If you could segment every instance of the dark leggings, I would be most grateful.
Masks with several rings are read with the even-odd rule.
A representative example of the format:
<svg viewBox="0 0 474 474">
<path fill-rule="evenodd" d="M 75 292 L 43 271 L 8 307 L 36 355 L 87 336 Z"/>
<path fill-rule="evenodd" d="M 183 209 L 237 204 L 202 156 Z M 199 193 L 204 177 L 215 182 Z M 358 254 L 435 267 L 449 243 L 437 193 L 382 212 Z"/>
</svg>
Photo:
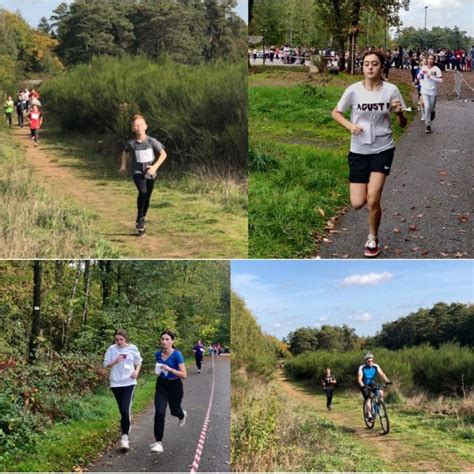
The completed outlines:
<svg viewBox="0 0 474 474">
<path fill-rule="evenodd" d="M 200 369 L 201 371 L 202 363 L 202 359 L 203 361 L 202 357 L 195 356 L 196 365 L 199 371 Z"/>
<path fill-rule="evenodd" d="M 158 376 L 156 387 L 155 396 L 155 408 L 154 429 L 154 433 L 156 441 L 161 442 L 163 438 L 167 403 L 170 407 L 171 415 L 179 418 L 180 420 L 184 418 L 184 413 L 181 407 L 181 403 L 183 396 L 183 385 L 181 379 L 168 380 Z"/>
<path fill-rule="evenodd" d="M 131 412 L 131 408 L 133 399 L 134 390 L 136 385 L 130 385 L 132 386 L 120 387 L 111 387 L 118 405 L 121 416 L 121 426 L 122 434 L 128 434 L 130 429 Z"/>
<path fill-rule="evenodd" d="M 145 217 L 150 203 L 150 199 L 153 191 L 154 183 L 154 179 L 146 179 L 144 173 L 135 173 L 133 177 L 135 184 L 138 190 L 137 205 L 137 222 Z"/>
<path fill-rule="evenodd" d="M 12 112 L 6 112 L 6 116 L 7 120 L 8 123 L 10 128 L 12 127 Z"/>
<path fill-rule="evenodd" d="M 23 127 L 24 123 L 24 114 L 23 109 L 17 109 L 18 125 L 18 126 Z"/>
<path fill-rule="evenodd" d="M 335 390 L 327 388 L 324 389 L 327 397 L 327 408 L 330 408 L 332 403 L 333 391 Z"/>
</svg>

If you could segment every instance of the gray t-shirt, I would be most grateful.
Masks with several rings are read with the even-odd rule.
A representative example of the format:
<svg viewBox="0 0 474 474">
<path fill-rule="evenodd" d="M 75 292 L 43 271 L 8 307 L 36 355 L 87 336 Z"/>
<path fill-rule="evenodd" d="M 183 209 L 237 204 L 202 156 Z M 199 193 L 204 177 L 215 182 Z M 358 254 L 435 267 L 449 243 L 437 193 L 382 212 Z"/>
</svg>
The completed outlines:
<svg viewBox="0 0 474 474">
<path fill-rule="evenodd" d="M 391 125 L 391 102 L 395 99 L 401 100 L 402 110 L 406 108 L 404 101 L 401 94 L 395 85 L 385 82 L 382 83 L 382 87 L 378 90 L 372 91 L 366 89 L 362 81 L 353 84 L 347 88 L 337 105 L 337 110 L 342 113 L 351 108 L 351 122 L 355 124 L 360 125 L 363 129 L 363 133 L 356 135 L 352 135 L 350 152 L 367 155 L 379 153 L 386 150 L 394 147 Z"/>
<path fill-rule="evenodd" d="M 129 153 L 132 158 L 132 166 L 133 174 L 141 173 L 144 174 L 147 168 L 156 162 L 157 157 L 164 148 L 160 142 L 154 138 L 147 136 L 143 142 L 137 142 L 135 138 L 128 141 L 124 149 L 124 151 Z M 151 178 L 156 178 L 156 173 L 153 177 Z"/>
</svg>

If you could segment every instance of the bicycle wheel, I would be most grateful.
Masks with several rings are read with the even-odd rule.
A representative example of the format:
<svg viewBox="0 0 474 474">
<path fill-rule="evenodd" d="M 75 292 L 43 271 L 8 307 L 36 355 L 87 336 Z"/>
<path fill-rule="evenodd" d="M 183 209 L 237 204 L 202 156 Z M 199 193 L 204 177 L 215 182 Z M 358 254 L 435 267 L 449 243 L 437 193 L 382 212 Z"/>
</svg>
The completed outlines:
<svg viewBox="0 0 474 474">
<path fill-rule="evenodd" d="M 382 430 L 384 434 L 388 434 L 390 429 L 390 426 L 389 419 L 385 405 L 383 401 L 379 401 L 379 414 Z"/>
<path fill-rule="evenodd" d="M 373 417 L 371 421 L 367 416 L 366 409 L 366 404 L 368 400 L 364 400 L 362 407 L 363 409 L 363 416 L 365 424 L 368 429 L 372 429 L 373 428 L 375 423 L 375 419 Z"/>
</svg>

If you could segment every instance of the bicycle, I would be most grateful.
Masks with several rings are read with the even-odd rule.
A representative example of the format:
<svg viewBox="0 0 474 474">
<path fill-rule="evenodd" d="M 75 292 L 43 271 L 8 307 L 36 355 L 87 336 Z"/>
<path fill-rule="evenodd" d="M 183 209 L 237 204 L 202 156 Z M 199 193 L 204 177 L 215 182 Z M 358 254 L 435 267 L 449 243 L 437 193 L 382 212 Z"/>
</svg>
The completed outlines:
<svg viewBox="0 0 474 474">
<path fill-rule="evenodd" d="M 380 393 L 380 388 L 387 388 L 389 384 L 387 384 L 380 386 L 368 387 L 370 391 L 370 397 L 363 401 L 363 416 L 365 424 L 369 430 L 374 427 L 377 416 L 380 420 L 383 434 L 388 434 L 390 430 L 390 424 L 388 415 L 386 407 Z M 370 419 L 367 414 L 366 405 L 369 401 L 370 399 L 372 410 L 371 409 L 372 418 Z"/>
</svg>

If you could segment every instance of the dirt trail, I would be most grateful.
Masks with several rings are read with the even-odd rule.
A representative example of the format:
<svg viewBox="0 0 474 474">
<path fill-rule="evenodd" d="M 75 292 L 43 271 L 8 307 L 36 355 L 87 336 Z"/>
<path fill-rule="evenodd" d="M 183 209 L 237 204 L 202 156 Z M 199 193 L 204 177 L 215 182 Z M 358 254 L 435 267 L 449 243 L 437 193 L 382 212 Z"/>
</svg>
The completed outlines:
<svg viewBox="0 0 474 474">
<path fill-rule="evenodd" d="M 123 183 L 119 181 L 102 179 L 87 170 L 79 158 L 67 155 L 65 150 L 46 141 L 42 142 L 35 148 L 29 137 L 28 129 L 14 127 L 12 131 L 13 140 L 23 148 L 28 166 L 32 167 L 42 185 L 56 198 L 67 201 L 93 217 L 92 224 L 93 230 L 111 242 L 113 247 L 120 252 L 121 256 L 139 258 L 205 258 L 234 257 L 241 256 L 238 248 L 230 242 L 223 242 L 221 227 L 226 227 L 219 217 L 223 214 L 216 204 L 214 210 L 211 203 L 206 211 L 214 214 L 211 219 L 207 219 L 202 208 L 203 201 L 199 197 L 168 189 L 157 181 L 149 212 L 147 224 L 147 235 L 137 238 L 134 223 L 136 215 L 136 192 L 132 180 L 128 183 L 129 187 L 124 191 Z M 177 198 L 182 202 L 176 203 Z"/>
<path fill-rule="evenodd" d="M 345 433 L 351 436 L 358 442 L 365 446 L 370 446 L 370 450 L 375 456 L 382 457 L 386 463 L 385 470 L 400 471 L 425 471 L 434 472 L 460 470 L 468 472 L 472 470 L 472 465 L 461 460 L 452 449 L 445 449 L 440 451 L 439 447 L 434 448 L 427 445 L 426 440 L 419 439 L 411 433 L 396 429 L 396 417 L 391 416 L 394 420 L 390 435 L 383 435 L 378 419 L 373 430 L 367 430 L 363 424 L 362 415 L 362 403 L 359 403 L 358 408 L 343 406 L 343 402 L 340 405 L 336 391 L 334 398 L 332 411 L 328 411 L 326 407 L 326 397 L 322 395 L 315 395 L 304 388 L 296 385 L 280 373 L 278 379 L 281 389 L 296 403 L 310 407 L 323 417 L 335 423 Z"/>
</svg>

